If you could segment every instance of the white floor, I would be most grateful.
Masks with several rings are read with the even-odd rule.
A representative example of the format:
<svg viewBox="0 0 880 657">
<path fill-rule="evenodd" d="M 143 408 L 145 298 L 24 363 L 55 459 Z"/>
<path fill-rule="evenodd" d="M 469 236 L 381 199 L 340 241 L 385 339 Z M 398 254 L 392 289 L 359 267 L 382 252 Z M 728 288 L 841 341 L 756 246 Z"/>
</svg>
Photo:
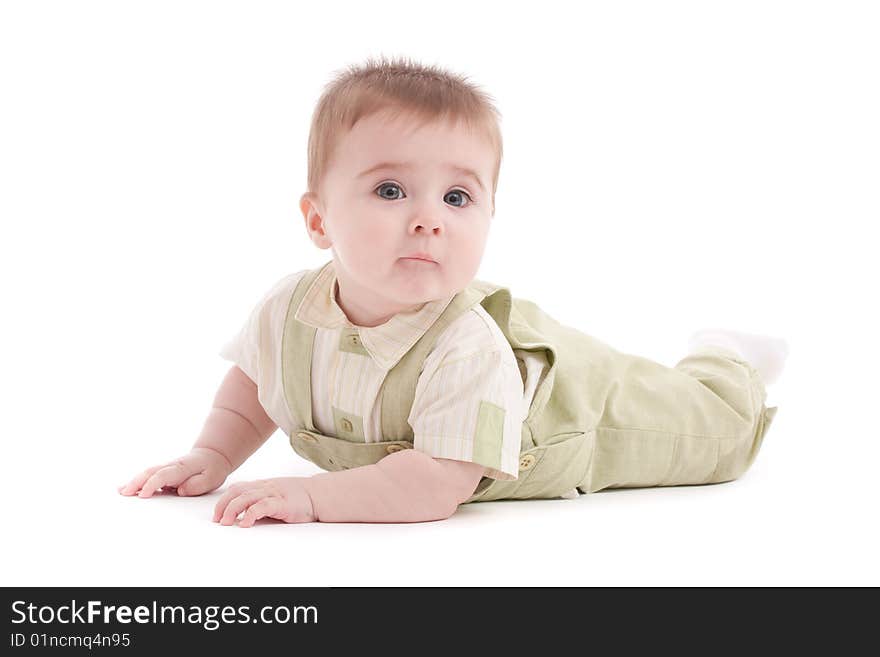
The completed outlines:
<svg viewBox="0 0 880 657">
<path fill-rule="evenodd" d="M 41 466 L 10 469 L 4 481 L 8 511 L 0 575 L 4 585 L 259 585 L 263 586 L 422 585 L 879 585 L 875 471 L 878 455 L 876 428 L 861 426 L 851 408 L 839 407 L 840 394 L 822 392 L 811 380 L 808 363 L 794 358 L 768 400 L 781 406 L 754 466 L 738 481 L 710 486 L 606 491 L 570 500 L 492 502 L 465 505 L 448 521 L 397 525 L 323 524 L 286 525 L 270 519 L 248 529 L 215 525 L 209 518 L 220 491 L 196 499 L 164 494 L 152 499 L 121 497 L 115 489 L 139 468 L 174 455 L 167 451 L 181 440 L 170 436 L 150 444 L 147 435 L 159 422 L 146 419 L 143 426 L 95 426 L 91 435 L 81 428 L 57 426 L 44 444 L 15 442 L 15 450 Z M 230 480 L 313 473 L 317 469 L 293 454 L 280 431 Z M 98 435 L 115 443 L 100 453 Z"/>
</svg>

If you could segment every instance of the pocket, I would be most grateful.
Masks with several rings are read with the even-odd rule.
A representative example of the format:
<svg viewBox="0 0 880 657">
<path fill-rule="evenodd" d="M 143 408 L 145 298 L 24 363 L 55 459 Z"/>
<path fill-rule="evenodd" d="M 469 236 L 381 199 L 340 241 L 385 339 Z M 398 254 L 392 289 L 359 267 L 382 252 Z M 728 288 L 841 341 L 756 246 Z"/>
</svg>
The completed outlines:
<svg viewBox="0 0 880 657">
<path fill-rule="evenodd" d="M 585 480 L 589 471 L 594 442 L 594 432 L 574 432 L 554 435 L 542 444 L 521 452 L 519 462 L 519 471 L 517 480 L 498 480 L 483 478 L 474 493 L 465 503 L 506 499 L 547 499 L 556 498 L 578 486 Z"/>
</svg>

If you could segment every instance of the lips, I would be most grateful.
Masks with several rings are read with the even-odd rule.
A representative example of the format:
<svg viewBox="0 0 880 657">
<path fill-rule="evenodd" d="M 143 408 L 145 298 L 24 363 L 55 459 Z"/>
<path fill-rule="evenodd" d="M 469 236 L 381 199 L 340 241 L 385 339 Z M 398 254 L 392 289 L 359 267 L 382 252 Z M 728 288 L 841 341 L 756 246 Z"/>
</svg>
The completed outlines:
<svg viewBox="0 0 880 657">
<path fill-rule="evenodd" d="M 412 259 L 425 261 L 435 263 L 436 265 L 436 261 L 430 254 L 423 252 L 416 252 L 403 257 L 405 259 Z"/>
</svg>

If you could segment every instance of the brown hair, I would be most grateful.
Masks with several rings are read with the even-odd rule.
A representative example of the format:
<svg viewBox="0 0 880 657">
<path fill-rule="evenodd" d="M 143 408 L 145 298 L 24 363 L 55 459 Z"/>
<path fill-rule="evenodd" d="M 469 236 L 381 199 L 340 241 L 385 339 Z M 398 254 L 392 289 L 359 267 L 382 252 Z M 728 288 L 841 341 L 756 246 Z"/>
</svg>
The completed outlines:
<svg viewBox="0 0 880 657">
<path fill-rule="evenodd" d="M 436 66 L 424 66 L 400 56 L 389 61 L 381 55 L 377 61 L 370 57 L 361 65 L 350 65 L 337 74 L 326 86 L 313 112 L 308 142 L 308 190 L 317 194 L 324 174 L 334 153 L 340 136 L 351 129 L 357 121 L 380 111 L 388 111 L 391 118 L 405 113 L 423 122 L 445 120 L 451 123 L 458 121 L 484 135 L 498 152 L 492 178 L 492 212 L 503 150 L 500 122 L 501 115 L 493 103 L 493 98 L 461 75 L 445 71 Z"/>
</svg>

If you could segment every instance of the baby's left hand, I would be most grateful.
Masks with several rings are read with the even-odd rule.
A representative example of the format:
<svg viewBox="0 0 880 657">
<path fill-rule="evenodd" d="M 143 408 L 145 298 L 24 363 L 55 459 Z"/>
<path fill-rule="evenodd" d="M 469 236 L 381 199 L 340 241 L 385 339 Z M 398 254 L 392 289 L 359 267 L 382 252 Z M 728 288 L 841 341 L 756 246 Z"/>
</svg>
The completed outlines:
<svg viewBox="0 0 880 657">
<path fill-rule="evenodd" d="M 315 515 L 311 499 L 302 482 L 304 477 L 282 477 L 270 479 L 236 483 L 230 486 L 215 506 L 213 521 L 225 525 L 233 525 L 239 514 L 244 511 L 244 515 L 239 523 L 239 527 L 251 527 L 258 518 L 271 517 L 290 523 L 315 522 Z"/>
</svg>

